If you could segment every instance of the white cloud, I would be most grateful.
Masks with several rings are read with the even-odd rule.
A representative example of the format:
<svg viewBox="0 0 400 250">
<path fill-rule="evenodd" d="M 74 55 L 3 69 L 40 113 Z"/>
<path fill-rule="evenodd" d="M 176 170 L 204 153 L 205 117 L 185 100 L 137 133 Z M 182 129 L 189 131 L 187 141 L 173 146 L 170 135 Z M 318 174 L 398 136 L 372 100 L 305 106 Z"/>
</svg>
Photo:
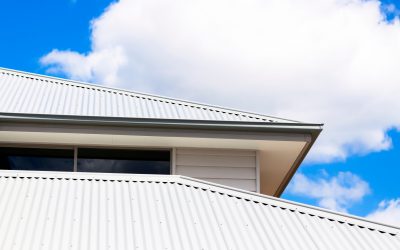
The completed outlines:
<svg viewBox="0 0 400 250">
<path fill-rule="evenodd" d="M 82 55 L 76 52 L 70 51 L 62 51 L 54 50 L 45 56 L 41 58 L 41 63 L 48 65 L 54 65 L 47 70 L 51 73 L 66 73 L 70 78 L 87 80 L 94 79 L 100 79 L 105 82 L 110 83 L 117 82 L 118 77 L 117 76 L 119 67 L 124 64 L 126 60 L 121 48 L 117 47 L 115 47 L 96 53 L 91 53 L 87 55 Z"/>
<path fill-rule="evenodd" d="M 400 25 L 397 19 L 392 22 L 386 22 L 378 1 L 350 0 L 197 0 L 188 1 L 172 0 L 164 2 L 149 0 L 122 0 L 109 6 L 101 16 L 92 22 L 92 50 L 85 54 L 69 51 L 54 50 L 42 58 L 41 62 L 52 70 L 62 72 L 75 79 L 92 81 L 132 89 L 222 105 L 305 121 L 326 123 L 325 130 L 309 156 L 309 160 L 324 161 L 343 159 L 352 154 L 360 154 L 387 149 L 392 145 L 385 132 L 389 129 L 400 125 L 400 101 L 395 93 L 400 93 Z"/>
<path fill-rule="evenodd" d="M 337 176 L 329 177 L 325 176 L 314 179 L 312 179 L 300 173 L 295 175 L 288 188 L 288 192 L 292 194 L 309 198 L 316 199 L 319 206 L 341 212 L 347 212 L 347 209 L 364 198 L 364 196 L 370 193 L 370 189 L 368 183 L 363 180 L 359 177 L 349 172 L 339 172 Z"/>
<path fill-rule="evenodd" d="M 398 199 L 385 200 L 381 201 L 377 210 L 368 215 L 367 218 L 375 221 L 379 221 L 383 223 L 400 226 L 400 198 L 396 198 Z"/>
</svg>

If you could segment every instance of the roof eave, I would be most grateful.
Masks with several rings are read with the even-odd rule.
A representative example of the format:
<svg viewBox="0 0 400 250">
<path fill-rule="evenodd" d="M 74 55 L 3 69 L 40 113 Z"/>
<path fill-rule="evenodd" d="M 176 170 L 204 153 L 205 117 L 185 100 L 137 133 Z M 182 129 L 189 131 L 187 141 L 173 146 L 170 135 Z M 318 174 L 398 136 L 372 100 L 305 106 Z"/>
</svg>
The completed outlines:
<svg viewBox="0 0 400 250">
<path fill-rule="evenodd" d="M 113 117 L 85 116 L 61 115 L 35 114 L 5 113 L 0 112 L 0 122 L 29 122 L 33 123 L 72 124 L 88 125 L 107 126 L 121 126 L 144 127 L 184 128 L 199 129 L 228 130 L 249 130 L 253 131 L 303 133 L 309 133 L 317 137 L 322 130 L 323 124 L 301 123 L 289 123 L 267 122 L 255 122 L 233 121 L 192 120 L 174 119 L 135 118 Z"/>
</svg>

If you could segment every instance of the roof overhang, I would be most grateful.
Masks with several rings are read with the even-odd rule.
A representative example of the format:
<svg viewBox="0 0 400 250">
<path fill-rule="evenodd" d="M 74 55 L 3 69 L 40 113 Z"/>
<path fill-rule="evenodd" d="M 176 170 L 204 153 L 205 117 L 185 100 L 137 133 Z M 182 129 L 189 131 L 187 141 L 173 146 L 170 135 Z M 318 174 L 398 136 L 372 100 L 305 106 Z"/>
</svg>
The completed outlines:
<svg viewBox="0 0 400 250">
<path fill-rule="evenodd" d="M 199 147 L 222 148 L 253 149 L 260 152 L 260 166 L 261 192 L 279 197 L 287 185 L 322 130 L 322 124 L 262 122 L 241 122 L 197 120 L 155 119 L 139 118 L 95 117 L 26 114 L 0 113 L 0 144 L 31 144 L 69 146 L 77 145 L 81 146 L 146 147 Z"/>
</svg>

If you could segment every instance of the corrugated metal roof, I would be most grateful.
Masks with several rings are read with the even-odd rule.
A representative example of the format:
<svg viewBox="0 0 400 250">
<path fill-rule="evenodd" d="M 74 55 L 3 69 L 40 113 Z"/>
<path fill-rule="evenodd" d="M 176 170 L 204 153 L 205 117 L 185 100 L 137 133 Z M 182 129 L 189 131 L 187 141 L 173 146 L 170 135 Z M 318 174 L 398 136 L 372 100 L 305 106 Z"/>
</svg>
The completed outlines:
<svg viewBox="0 0 400 250">
<path fill-rule="evenodd" d="M 39 75 L 0 68 L 0 112 L 9 113 L 42 114 L 109 117 L 142 118 L 171 119 L 196 120 L 266 122 L 277 122 L 294 123 L 294 121 L 212 106 L 185 101 L 122 90 L 104 87 L 63 79 Z"/>
<path fill-rule="evenodd" d="M 178 176 L 118 175 L 113 174 L 29 172 L 0 171 L 0 249 L 272 249 L 400 249 L 399 229 L 351 217 L 248 192 Z"/>
</svg>

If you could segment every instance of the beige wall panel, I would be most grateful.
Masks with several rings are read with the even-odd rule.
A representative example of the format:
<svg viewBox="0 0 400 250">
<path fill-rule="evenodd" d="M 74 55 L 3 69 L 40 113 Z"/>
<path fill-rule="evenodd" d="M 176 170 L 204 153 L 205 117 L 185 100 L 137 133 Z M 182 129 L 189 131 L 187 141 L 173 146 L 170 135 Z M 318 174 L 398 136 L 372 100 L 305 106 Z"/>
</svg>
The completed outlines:
<svg viewBox="0 0 400 250">
<path fill-rule="evenodd" d="M 228 179 L 210 178 L 198 178 L 202 180 L 212 182 L 236 188 L 243 189 L 249 191 L 256 192 L 256 184 L 255 180 L 251 180 L 235 179 Z"/>
<path fill-rule="evenodd" d="M 250 191 L 257 191 L 256 155 L 256 151 L 244 150 L 214 149 L 184 148 L 178 148 L 176 151 L 176 173 L 182 175 L 200 179 Z"/>
<path fill-rule="evenodd" d="M 191 148 L 180 148 L 176 151 L 181 155 L 215 155 L 222 156 L 220 155 L 233 156 L 255 156 L 256 152 L 253 150 L 245 150 L 229 149 L 223 150 L 225 149 L 217 149 L 219 150 L 211 149 Z"/>
<path fill-rule="evenodd" d="M 255 168 L 246 168 L 232 167 L 234 168 L 226 167 L 211 167 L 189 166 L 178 166 L 176 169 L 176 174 L 181 175 L 188 176 L 196 178 L 207 178 L 211 177 L 216 178 L 244 179 L 248 179 L 252 180 L 256 179 L 256 172 Z"/>
<path fill-rule="evenodd" d="M 202 166 L 225 167 L 245 167 L 254 168 L 256 161 L 255 156 L 236 156 L 230 155 L 232 156 L 222 155 L 180 155 L 178 152 L 178 156 L 176 164 L 186 166 Z"/>
</svg>

